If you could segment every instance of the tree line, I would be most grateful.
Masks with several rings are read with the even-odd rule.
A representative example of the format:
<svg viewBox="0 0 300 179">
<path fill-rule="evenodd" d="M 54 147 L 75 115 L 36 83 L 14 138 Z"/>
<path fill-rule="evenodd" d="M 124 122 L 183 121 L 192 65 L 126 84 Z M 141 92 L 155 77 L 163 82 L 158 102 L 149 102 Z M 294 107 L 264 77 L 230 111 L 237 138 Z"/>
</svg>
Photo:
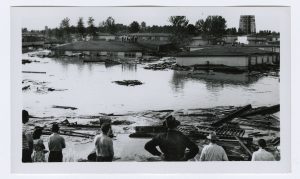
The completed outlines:
<svg viewBox="0 0 300 179">
<path fill-rule="evenodd" d="M 227 28 L 226 20 L 224 17 L 216 15 L 217 16 L 209 16 L 205 19 L 201 19 L 197 20 L 194 24 L 189 22 L 186 16 L 173 16 L 169 17 L 168 21 L 170 25 L 159 26 L 157 25 L 148 26 L 144 21 L 140 23 L 136 21 L 131 22 L 128 26 L 120 23 L 116 23 L 115 19 L 110 16 L 106 20 L 101 22 L 97 25 L 95 25 L 95 20 L 93 17 L 89 17 L 86 22 L 87 22 L 87 26 L 85 26 L 84 19 L 80 16 L 76 25 L 70 25 L 70 20 L 67 16 L 60 22 L 59 27 L 53 28 L 47 30 L 47 35 L 62 40 L 71 41 L 71 34 L 77 35 L 77 37 L 85 38 L 87 36 L 95 37 L 98 32 L 114 34 L 121 33 L 135 33 L 139 32 L 160 33 L 173 33 L 172 40 L 175 44 L 178 43 L 182 43 L 187 40 L 192 36 L 202 35 L 214 37 L 220 37 L 224 35 L 240 35 L 244 33 L 239 30 L 241 29 L 231 28 Z M 270 34 L 272 31 L 261 31 L 260 34 Z M 26 33 L 27 29 L 25 28 L 21 30 Z M 46 32 L 44 30 L 42 32 Z"/>
</svg>

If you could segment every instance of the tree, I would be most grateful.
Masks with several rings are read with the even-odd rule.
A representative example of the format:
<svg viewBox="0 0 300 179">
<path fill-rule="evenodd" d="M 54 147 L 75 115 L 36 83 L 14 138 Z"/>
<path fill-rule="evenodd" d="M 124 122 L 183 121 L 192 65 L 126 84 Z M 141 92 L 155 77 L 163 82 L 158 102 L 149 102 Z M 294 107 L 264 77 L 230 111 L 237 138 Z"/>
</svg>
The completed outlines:
<svg viewBox="0 0 300 179">
<path fill-rule="evenodd" d="M 205 24 L 206 30 L 209 35 L 212 35 L 216 37 L 219 37 L 225 34 L 226 24 L 226 19 L 221 16 L 208 16 L 206 19 Z"/>
<path fill-rule="evenodd" d="M 187 29 L 187 34 L 189 35 L 193 35 L 193 36 L 197 34 L 197 30 L 195 26 L 192 24 L 188 24 Z"/>
<path fill-rule="evenodd" d="M 169 19 L 169 21 L 172 25 L 175 32 L 184 31 L 186 28 L 189 22 L 189 20 L 185 17 L 187 16 L 171 16 Z"/>
<path fill-rule="evenodd" d="M 24 33 L 28 32 L 27 28 L 22 28 L 22 33 Z"/>
<path fill-rule="evenodd" d="M 141 29 L 143 32 L 146 31 L 146 22 L 142 21 L 141 24 Z"/>
<path fill-rule="evenodd" d="M 94 25 L 94 19 L 91 17 L 89 17 L 88 20 L 87 24 L 88 22 L 88 29 L 87 27 L 88 34 L 94 37 L 96 36 L 97 29 L 96 28 Z"/>
<path fill-rule="evenodd" d="M 198 19 L 200 20 L 196 21 L 195 26 L 196 29 L 198 34 L 202 34 L 206 32 L 205 21 L 202 19 Z"/>
<path fill-rule="evenodd" d="M 116 33 L 116 28 L 115 21 L 111 16 L 109 17 L 108 17 L 104 23 L 103 23 L 106 30 L 106 32 L 108 32 L 112 34 Z"/>
<path fill-rule="evenodd" d="M 139 32 L 140 28 L 139 23 L 137 21 L 133 21 L 129 26 L 129 31 L 130 33 L 134 33 Z"/>
<path fill-rule="evenodd" d="M 236 35 L 237 33 L 237 31 L 235 27 L 231 28 L 226 29 L 226 34 L 229 35 Z"/>
<path fill-rule="evenodd" d="M 83 21 L 83 19 L 84 18 L 80 17 L 77 23 L 77 31 L 81 36 L 82 37 L 86 36 L 85 35 L 85 29 Z"/>
<path fill-rule="evenodd" d="M 197 21 L 195 25 L 198 32 L 207 35 L 211 35 L 217 37 L 219 37 L 225 34 L 226 30 L 226 19 L 221 16 L 208 16 L 205 20 L 205 21 L 201 19 Z"/>
<path fill-rule="evenodd" d="M 60 29 L 63 35 L 62 35 L 64 40 L 70 41 L 71 40 L 70 37 L 70 19 L 67 17 L 63 19 L 60 24 Z"/>
<path fill-rule="evenodd" d="M 180 48 L 186 45 L 190 40 L 190 38 L 188 34 L 187 28 L 189 21 L 186 17 L 187 16 L 172 16 L 169 18 L 169 22 L 172 24 L 173 34 L 171 37 L 171 40 L 174 46 L 178 48 Z"/>
</svg>

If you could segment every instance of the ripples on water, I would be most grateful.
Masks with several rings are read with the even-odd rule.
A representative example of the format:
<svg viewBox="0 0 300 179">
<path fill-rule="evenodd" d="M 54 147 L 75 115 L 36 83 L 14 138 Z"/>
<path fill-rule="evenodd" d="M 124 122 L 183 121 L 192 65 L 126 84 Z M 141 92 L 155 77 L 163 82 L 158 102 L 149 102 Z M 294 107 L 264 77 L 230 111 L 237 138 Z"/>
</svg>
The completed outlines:
<svg viewBox="0 0 300 179">
<path fill-rule="evenodd" d="M 251 104 L 255 106 L 279 104 L 279 78 L 269 76 L 257 77 L 250 77 L 246 74 L 227 74 L 214 72 L 212 75 L 201 71 L 196 75 L 187 75 L 191 72 L 182 72 L 170 70 L 160 71 L 145 70 L 141 64 L 106 65 L 102 63 L 84 63 L 80 60 L 75 58 L 56 59 L 32 57 L 28 57 L 27 54 L 22 54 L 24 59 L 40 60 L 40 63 L 33 63 L 22 65 L 23 70 L 30 71 L 45 71 L 47 74 L 37 74 L 23 73 L 23 80 L 26 79 L 38 82 L 47 82 L 45 86 L 57 89 L 68 89 L 64 91 L 54 91 L 43 93 L 37 93 L 35 89 L 31 89 L 23 92 L 23 102 L 24 108 L 36 115 L 49 116 L 56 116 L 70 114 L 87 114 L 89 115 L 101 113 L 122 113 L 130 111 L 135 111 L 169 109 L 179 109 L 200 108 L 231 105 L 237 106 Z M 118 80 L 139 80 L 143 82 L 143 85 L 131 87 L 118 85 L 111 82 Z M 77 107 L 79 110 L 68 110 L 52 108 L 52 105 L 60 105 Z"/>
</svg>

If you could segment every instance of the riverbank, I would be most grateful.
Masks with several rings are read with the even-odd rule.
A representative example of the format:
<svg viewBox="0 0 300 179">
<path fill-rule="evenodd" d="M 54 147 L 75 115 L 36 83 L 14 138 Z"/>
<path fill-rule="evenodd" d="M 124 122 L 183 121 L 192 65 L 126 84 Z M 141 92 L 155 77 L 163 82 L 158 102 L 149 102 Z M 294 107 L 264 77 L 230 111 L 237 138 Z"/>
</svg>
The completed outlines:
<svg viewBox="0 0 300 179">
<path fill-rule="evenodd" d="M 221 119 L 225 116 L 241 108 L 232 106 L 219 106 L 221 107 L 192 109 L 184 110 L 151 110 L 139 112 L 116 114 L 82 115 L 78 116 L 74 115 L 66 116 L 53 116 L 45 117 L 31 116 L 30 121 L 27 126 L 28 130 L 32 130 L 36 125 L 48 130 L 53 122 L 61 123 L 61 131 L 71 131 L 80 134 L 86 134 L 86 137 L 70 136 L 70 132 L 62 135 L 66 138 L 67 148 L 63 151 L 64 155 L 64 162 L 87 161 L 87 156 L 93 151 L 93 137 L 99 132 L 100 128 L 98 127 L 101 120 L 110 120 L 112 124 L 114 146 L 115 152 L 115 161 L 155 161 L 160 160 L 144 150 L 144 145 L 152 136 L 134 136 L 137 126 L 161 126 L 165 117 L 170 114 L 174 115 L 181 123 L 179 129 L 199 146 L 200 150 L 199 154 L 192 160 L 197 161 L 201 151 L 206 142 L 204 133 L 213 130 L 210 124 Z M 231 160 L 249 160 L 249 154 L 234 136 L 238 136 L 238 138 L 244 142 L 248 149 L 252 152 L 257 150 L 256 141 L 261 138 L 266 139 L 270 150 L 276 157 L 278 161 L 280 157 L 280 142 L 279 113 L 271 114 L 258 113 L 254 115 L 234 118 L 218 128 L 227 129 L 216 133 L 220 136 L 220 143 L 225 149 L 228 155 Z M 47 147 L 47 135 L 42 136 Z M 230 134 L 235 131 L 243 131 L 235 135 Z M 67 118 L 68 124 L 66 123 Z"/>
</svg>

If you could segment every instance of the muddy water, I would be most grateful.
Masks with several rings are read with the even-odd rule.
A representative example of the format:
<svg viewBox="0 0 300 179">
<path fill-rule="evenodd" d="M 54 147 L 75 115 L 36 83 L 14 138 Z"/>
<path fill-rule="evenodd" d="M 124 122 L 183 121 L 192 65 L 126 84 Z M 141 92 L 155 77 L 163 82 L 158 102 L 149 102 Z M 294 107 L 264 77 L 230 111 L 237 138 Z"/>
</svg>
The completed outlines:
<svg viewBox="0 0 300 179">
<path fill-rule="evenodd" d="M 237 106 L 251 104 L 255 106 L 279 104 L 279 81 L 278 77 L 267 76 L 259 77 L 250 77 L 246 74 L 225 74 L 216 72 L 211 74 L 202 72 L 192 76 L 186 74 L 190 72 L 180 72 L 171 70 L 159 71 L 155 71 L 143 69 L 144 64 L 130 65 L 121 65 L 107 66 L 102 63 L 84 63 L 80 60 L 76 58 L 66 58 L 64 59 L 29 57 L 28 54 L 23 54 L 23 59 L 28 59 L 40 61 L 22 65 L 22 71 L 37 71 L 46 72 L 46 74 L 23 73 L 23 80 L 26 80 L 22 86 L 30 85 L 30 89 L 23 91 L 23 106 L 34 115 L 40 116 L 91 115 L 101 113 L 122 113 L 130 111 L 156 110 L 167 109 L 184 109 L 210 107 L 230 105 Z M 131 87 L 117 85 L 111 82 L 117 80 L 139 80 L 144 83 L 143 85 Z M 71 106 L 79 109 L 76 110 L 69 110 L 52 108 L 53 105 Z M 47 91 L 48 87 L 59 90 L 60 91 Z"/>
</svg>

